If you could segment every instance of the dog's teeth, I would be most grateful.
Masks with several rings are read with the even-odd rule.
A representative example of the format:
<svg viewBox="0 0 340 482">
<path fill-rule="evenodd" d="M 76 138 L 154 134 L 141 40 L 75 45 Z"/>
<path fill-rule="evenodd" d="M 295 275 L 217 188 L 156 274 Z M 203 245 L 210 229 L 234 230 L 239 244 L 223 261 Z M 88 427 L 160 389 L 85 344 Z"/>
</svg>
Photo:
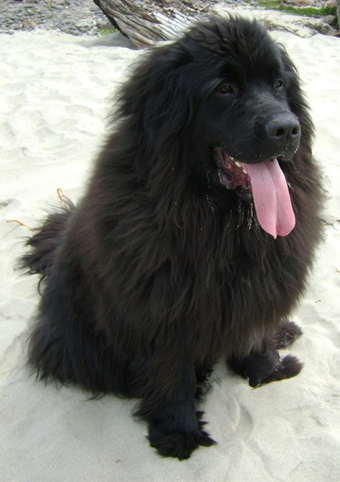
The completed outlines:
<svg viewBox="0 0 340 482">
<path fill-rule="evenodd" d="M 238 161 L 236 161 L 234 162 L 237 167 L 241 168 L 242 167 L 240 162 Z"/>
<path fill-rule="evenodd" d="M 242 166 L 242 170 L 244 174 L 248 174 L 246 170 L 246 168 L 245 170 Z"/>
</svg>

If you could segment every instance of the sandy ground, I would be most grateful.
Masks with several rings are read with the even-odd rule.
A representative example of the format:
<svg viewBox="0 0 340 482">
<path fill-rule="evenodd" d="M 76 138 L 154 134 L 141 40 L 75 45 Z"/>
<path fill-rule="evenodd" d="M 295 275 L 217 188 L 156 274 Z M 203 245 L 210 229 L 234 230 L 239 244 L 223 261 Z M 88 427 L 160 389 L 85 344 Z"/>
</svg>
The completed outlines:
<svg viewBox="0 0 340 482">
<path fill-rule="evenodd" d="M 124 79 L 128 66 L 140 53 L 125 46 L 112 46 L 117 38 L 109 36 L 102 40 L 70 37 L 65 34 L 32 32 L 16 34 L 12 36 L 0 35 L 0 239 L 0 355 L 1 359 L 0 378 L 0 478 L 2 482 L 44 481 L 198 481 L 259 482 L 288 481 L 340 481 L 340 255 L 340 80 L 340 40 L 317 35 L 306 40 L 284 33 L 273 33 L 287 48 L 300 71 L 312 110 L 316 126 L 315 154 L 324 172 L 324 184 L 329 197 L 325 213 L 325 241 L 319 251 L 307 294 L 293 317 L 303 327 L 304 335 L 290 351 L 306 363 L 299 377 L 253 390 L 243 381 L 219 367 L 214 375 L 212 391 L 204 405 L 209 422 L 208 429 L 218 443 L 215 447 L 197 450 L 188 462 L 158 458 L 145 441 L 146 426 L 130 417 L 135 402 L 108 396 L 100 400 L 88 400 L 88 395 L 76 388 L 60 388 L 34 381 L 25 366 L 25 341 L 29 324 L 37 304 L 36 278 L 23 276 L 15 267 L 16 259 L 23 251 L 23 242 L 29 231 L 10 220 L 17 219 L 31 226 L 36 225 L 49 207 L 57 202 L 56 189 L 60 188 L 75 201 L 81 196 L 93 161 L 103 139 L 109 99 L 116 86 Z"/>
</svg>

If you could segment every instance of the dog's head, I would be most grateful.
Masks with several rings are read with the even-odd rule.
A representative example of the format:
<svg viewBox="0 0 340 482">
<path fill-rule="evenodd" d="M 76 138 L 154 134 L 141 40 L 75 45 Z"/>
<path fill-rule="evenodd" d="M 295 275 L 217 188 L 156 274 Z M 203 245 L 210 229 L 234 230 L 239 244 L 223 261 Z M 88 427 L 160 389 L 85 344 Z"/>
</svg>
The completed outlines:
<svg viewBox="0 0 340 482">
<path fill-rule="evenodd" d="M 300 89 L 297 73 L 285 50 L 271 39 L 265 28 L 256 22 L 238 18 L 213 18 L 206 22 L 196 25 L 183 37 L 173 44 L 154 50 L 136 70 L 132 79 L 124 88 L 120 113 L 134 119 L 147 156 L 148 170 L 154 169 L 158 172 L 170 169 L 179 177 L 178 173 L 189 172 L 199 189 L 208 191 L 210 198 L 221 198 L 221 188 L 228 202 L 235 202 L 240 198 L 247 202 L 254 202 L 258 219 L 263 229 L 273 235 L 286 235 L 293 229 L 295 220 L 286 179 L 289 175 L 289 163 L 293 161 L 302 142 L 309 146 L 312 127 Z"/>
</svg>

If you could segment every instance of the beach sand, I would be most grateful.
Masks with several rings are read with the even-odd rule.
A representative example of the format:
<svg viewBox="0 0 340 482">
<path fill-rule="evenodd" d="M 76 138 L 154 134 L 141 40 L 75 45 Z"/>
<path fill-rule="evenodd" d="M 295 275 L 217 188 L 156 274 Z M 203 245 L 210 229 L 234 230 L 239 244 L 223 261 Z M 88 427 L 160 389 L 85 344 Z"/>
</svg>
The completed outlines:
<svg viewBox="0 0 340 482">
<path fill-rule="evenodd" d="M 15 268 L 16 260 L 24 251 L 23 244 L 30 231 L 11 220 L 18 220 L 33 228 L 58 199 L 56 192 L 59 187 L 75 202 L 81 197 L 96 155 L 103 141 L 112 93 L 125 78 L 130 64 L 140 53 L 125 45 L 116 47 L 119 37 L 108 36 L 102 39 L 70 36 L 53 32 L 34 32 L 0 36 L 0 274 L 0 391 L 0 478 L 2 482 L 89 481 L 148 481 L 309 482 L 340 481 L 340 175 L 340 40 L 318 35 L 305 40 L 286 33 L 273 33 L 286 47 L 300 71 L 316 126 L 315 155 L 323 170 L 324 184 L 328 199 L 324 215 L 325 241 L 319 250 L 307 292 L 293 318 L 303 327 L 304 335 L 289 351 L 304 361 L 305 367 L 298 377 L 252 390 L 244 380 L 231 374 L 221 364 L 213 376 L 212 390 L 204 404 L 209 431 L 218 443 L 215 447 L 198 449 L 188 461 L 159 458 L 148 445 L 146 425 L 130 417 L 136 402 L 107 396 L 99 400 L 89 400 L 90 395 L 76 388 L 59 388 L 36 381 L 25 366 L 26 335 L 39 299 L 36 278 L 25 276 Z"/>
</svg>

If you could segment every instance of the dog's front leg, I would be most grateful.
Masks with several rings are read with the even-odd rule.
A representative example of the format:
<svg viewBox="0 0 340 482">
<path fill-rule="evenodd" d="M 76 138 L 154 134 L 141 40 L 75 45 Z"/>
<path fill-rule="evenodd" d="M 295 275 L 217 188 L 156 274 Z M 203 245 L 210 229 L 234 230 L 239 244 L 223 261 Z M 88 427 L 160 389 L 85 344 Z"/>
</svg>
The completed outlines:
<svg viewBox="0 0 340 482">
<path fill-rule="evenodd" d="M 152 379 L 147 382 L 147 388 L 145 396 L 136 414 L 148 421 L 149 431 L 148 438 L 152 447 L 156 448 L 158 453 L 162 456 L 176 457 L 181 460 L 189 458 L 193 450 L 201 446 L 209 446 L 215 443 L 202 428 L 204 424 L 200 419 L 203 413 L 196 411 L 194 400 L 196 385 L 196 378 L 194 366 L 187 362 L 176 363 L 173 359 L 172 364 L 167 362 L 165 357 L 162 364 L 158 365 Z"/>
</svg>

